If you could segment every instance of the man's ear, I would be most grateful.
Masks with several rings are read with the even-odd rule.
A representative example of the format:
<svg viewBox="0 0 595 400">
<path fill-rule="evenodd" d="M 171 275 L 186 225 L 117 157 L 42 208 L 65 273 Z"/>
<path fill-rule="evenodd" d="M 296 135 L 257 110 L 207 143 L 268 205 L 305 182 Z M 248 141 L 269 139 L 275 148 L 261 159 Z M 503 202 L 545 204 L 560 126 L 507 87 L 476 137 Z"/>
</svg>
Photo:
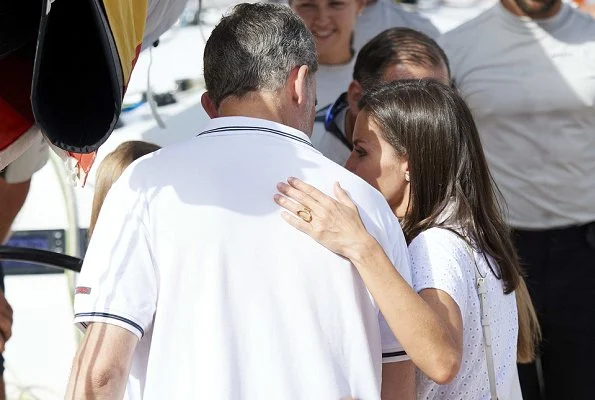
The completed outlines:
<svg viewBox="0 0 595 400">
<path fill-rule="evenodd" d="M 354 117 L 358 115 L 359 109 L 358 104 L 363 94 L 363 90 L 359 82 L 355 80 L 352 80 L 348 87 L 347 94 L 347 99 L 349 107 L 349 111 Z"/>
<path fill-rule="evenodd" d="M 293 101 L 300 105 L 307 104 L 308 100 L 309 92 L 309 83 L 308 78 L 312 78 L 310 73 L 309 66 L 303 65 L 296 69 L 290 74 L 291 84 L 292 93 L 291 93 Z"/>
<path fill-rule="evenodd" d="M 209 92 L 204 92 L 201 97 L 201 102 L 202 106 L 205 111 L 209 116 L 211 119 L 216 118 L 219 116 L 217 108 L 211 99 L 208 93 Z"/>
</svg>

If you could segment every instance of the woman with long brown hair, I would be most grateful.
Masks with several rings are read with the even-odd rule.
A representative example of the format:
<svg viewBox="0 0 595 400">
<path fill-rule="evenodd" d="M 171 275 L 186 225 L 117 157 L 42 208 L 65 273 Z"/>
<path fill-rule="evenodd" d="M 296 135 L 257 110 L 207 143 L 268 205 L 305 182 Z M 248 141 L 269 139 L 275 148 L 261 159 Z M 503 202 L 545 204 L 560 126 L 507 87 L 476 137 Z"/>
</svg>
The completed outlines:
<svg viewBox="0 0 595 400">
<path fill-rule="evenodd" d="M 517 388 L 516 359 L 527 361 L 533 357 L 539 333 L 536 316 L 528 297 L 521 295 L 518 313 L 514 290 L 526 293 L 521 271 L 492 179 L 487 166 L 476 127 L 468 107 L 454 89 L 429 81 L 396 81 L 363 96 L 354 134 L 354 149 L 345 166 L 380 191 L 401 223 L 409 246 L 414 288 L 442 320 L 460 351 L 461 357 L 457 375 L 444 385 L 436 384 L 422 372 L 417 373 L 417 390 L 419 399 L 488 399 L 497 392 L 501 398 L 507 398 Z M 403 297 L 395 288 L 398 274 L 380 247 L 364 228 L 356 206 L 338 184 L 335 190 L 336 200 L 294 177 L 286 183 L 279 183 L 275 201 L 290 212 L 281 214 L 287 222 L 309 235 L 329 249 L 351 260 L 377 302 L 392 330 L 414 362 L 425 361 L 414 358 L 419 346 L 428 346 L 412 334 L 411 326 L 419 323 L 407 315 Z M 302 220 L 306 209 L 309 222 Z"/>
</svg>

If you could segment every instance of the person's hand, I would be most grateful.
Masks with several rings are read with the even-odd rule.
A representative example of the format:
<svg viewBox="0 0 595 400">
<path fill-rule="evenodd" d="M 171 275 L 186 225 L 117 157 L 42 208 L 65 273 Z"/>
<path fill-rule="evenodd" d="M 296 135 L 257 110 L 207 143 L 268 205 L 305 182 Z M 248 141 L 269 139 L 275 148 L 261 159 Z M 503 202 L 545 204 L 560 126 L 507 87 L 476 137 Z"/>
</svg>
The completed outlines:
<svg viewBox="0 0 595 400">
<path fill-rule="evenodd" d="M 12 334 L 13 311 L 11 307 L 7 301 L 2 291 L 0 291 L 0 353 L 5 350 L 5 344 L 10 338 Z"/>
<path fill-rule="evenodd" d="M 282 212 L 282 217 L 291 225 L 310 236 L 328 249 L 344 257 L 350 259 L 359 248 L 366 245 L 371 236 L 364 227 L 357 208 L 346 192 L 336 182 L 334 190 L 337 201 L 314 187 L 296 178 L 289 178 L 287 183 L 278 183 L 277 188 L 281 194 L 275 194 L 274 201 L 289 212 Z"/>
</svg>

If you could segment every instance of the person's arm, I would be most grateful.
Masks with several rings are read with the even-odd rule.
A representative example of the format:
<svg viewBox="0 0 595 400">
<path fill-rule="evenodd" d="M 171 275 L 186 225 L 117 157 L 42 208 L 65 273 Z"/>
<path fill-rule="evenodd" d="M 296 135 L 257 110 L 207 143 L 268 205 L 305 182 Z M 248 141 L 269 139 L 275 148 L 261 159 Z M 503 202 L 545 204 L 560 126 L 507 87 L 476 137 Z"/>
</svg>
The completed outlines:
<svg viewBox="0 0 595 400">
<path fill-rule="evenodd" d="M 386 363 L 382 365 L 382 371 L 381 400 L 413 400 L 416 398 L 415 381 L 415 365 L 410 361 L 401 361 L 403 362 Z"/>
<path fill-rule="evenodd" d="M 0 353 L 4 352 L 6 343 L 10 338 L 12 334 L 13 311 L 10 305 L 6 299 L 3 292 L 0 290 Z"/>
<path fill-rule="evenodd" d="M 461 314 L 455 302 L 444 292 L 433 289 L 424 289 L 418 296 L 413 289 L 401 276 L 391 263 L 381 246 L 368 234 L 362 236 L 361 246 L 354 245 L 343 255 L 351 260 L 377 303 L 392 331 L 416 366 L 436 383 L 443 384 L 450 382 L 457 374 L 461 364 L 463 335 Z"/>
<path fill-rule="evenodd" d="M 1 177 L 0 179 L 0 200 L 2 203 L 2 207 L 0 207 L 0 244 L 3 244 L 8 238 L 12 224 L 23 205 L 26 199 L 30 186 L 30 180 L 17 183 L 9 183 Z"/>
<path fill-rule="evenodd" d="M 74 321 L 86 334 L 74 361 L 68 391 L 67 399 L 103 399 L 122 398 L 124 393 L 134 351 L 139 340 L 151 340 L 143 335 L 151 328 L 155 316 L 158 293 L 158 279 L 154 261 L 151 235 L 144 218 L 147 212 L 146 192 L 130 183 L 136 171 L 128 169 L 110 189 L 102 206 L 100 214 L 87 250 L 81 272 L 77 279 L 74 298 Z"/>
<path fill-rule="evenodd" d="M 30 185 L 30 180 L 24 182 L 16 183 L 9 183 L 4 179 L 0 177 L 0 202 L 3 204 L 0 208 L 0 244 L 2 244 L 8 239 L 11 226 L 24 203 L 28 193 Z M 9 340 L 12 334 L 13 311 L 6 299 L 3 292 L 0 290 L 0 354 L 4 351 L 6 342 Z"/>
<path fill-rule="evenodd" d="M 278 190 L 285 196 L 275 195 L 275 201 L 291 213 L 282 213 L 283 218 L 291 225 L 307 234 L 332 251 L 349 259 L 357 269 L 365 284 L 377 303 L 389 326 L 415 365 L 431 379 L 440 384 L 448 383 L 455 377 L 460 367 L 462 355 L 462 330 L 455 329 L 455 325 L 444 319 L 441 305 L 436 306 L 437 311 L 419 296 L 398 272 L 378 242 L 367 232 L 359 215 L 357 208 L 344 190 L 337 184 L 335 190 L 337 201 L 298 179 L 290 178 L 289 184 L 279 183 Z M 309 223 L 295 216 L 307 206 L 311 211 L 312 219 Z"/>
<path fill-rule="evenodd" d="M 79 399 L 122 399 L 124 395 L 133 355 L 136 346 L 139 338 L 133 333 L 119 326 L 97 322 L 89 324 L 86 333 L 74 360 L 69 381 L 66 398 L 70 400 Z"/>
<path fill-rule="evenodd" d="M 405 281 L 394 267 L 377 241 L 368 234 L 368 238 L 363 240 L 362 246 L 353 246 L 351 250 L 346 252 L 345 257 L 349 258 L 358 271 L 381 311 L 389 326 L 415 365 L 436 383 L 443 384 L 450 382 L 459 371 L 463 350 L 463 334 L 461 314 L 457 305 L 446 293 L 433 289 L 424 289 L 418 296 L 410 285 Z"/>
</svg>

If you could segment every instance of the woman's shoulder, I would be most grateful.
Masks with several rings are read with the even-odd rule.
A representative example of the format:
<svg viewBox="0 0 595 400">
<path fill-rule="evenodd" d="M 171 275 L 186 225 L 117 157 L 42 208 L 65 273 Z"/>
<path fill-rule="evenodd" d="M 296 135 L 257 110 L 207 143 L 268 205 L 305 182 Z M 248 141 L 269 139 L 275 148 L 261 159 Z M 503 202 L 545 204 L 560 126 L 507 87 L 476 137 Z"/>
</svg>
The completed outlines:
<svg viewBox="0 0 595 400">
<path fill-rule="evenodd" d="M 468 270 L 468 267 L 474 264 L 474 252 L 464 238 L 454 230 L 441 227 L 433 227 L 422 232 L 412 240 L 408 247 L 412 263 L 421 262 L 433 268 L 443 268 L 450 264 L 450 269 L 455 268 L 462 271 Z"/>
<path fill-rule="evenodd" d="M 417 292 L 427 289 L 438 289 L 448 294 L 457 304 L 463 315 L 465 315 L 468 295 L 472 277 L 472 268 L 473 262 L 465 241 L 456 233 L 448 229 L 435 227 L 422 232 L 410 243 L 409 249 L 413 286 Z"/>
<path fill-rule="evenodd" d="M 456 249 L 467 248 L 467 242 L 455 230 L 442 227 L 433 227 L 419 233 L 410 243 L 409 247 L 415 249 L 421 246 L 434 248 L 438 247 L 440 249 L 449 249 L 453 250 Z"/>
</svg>

